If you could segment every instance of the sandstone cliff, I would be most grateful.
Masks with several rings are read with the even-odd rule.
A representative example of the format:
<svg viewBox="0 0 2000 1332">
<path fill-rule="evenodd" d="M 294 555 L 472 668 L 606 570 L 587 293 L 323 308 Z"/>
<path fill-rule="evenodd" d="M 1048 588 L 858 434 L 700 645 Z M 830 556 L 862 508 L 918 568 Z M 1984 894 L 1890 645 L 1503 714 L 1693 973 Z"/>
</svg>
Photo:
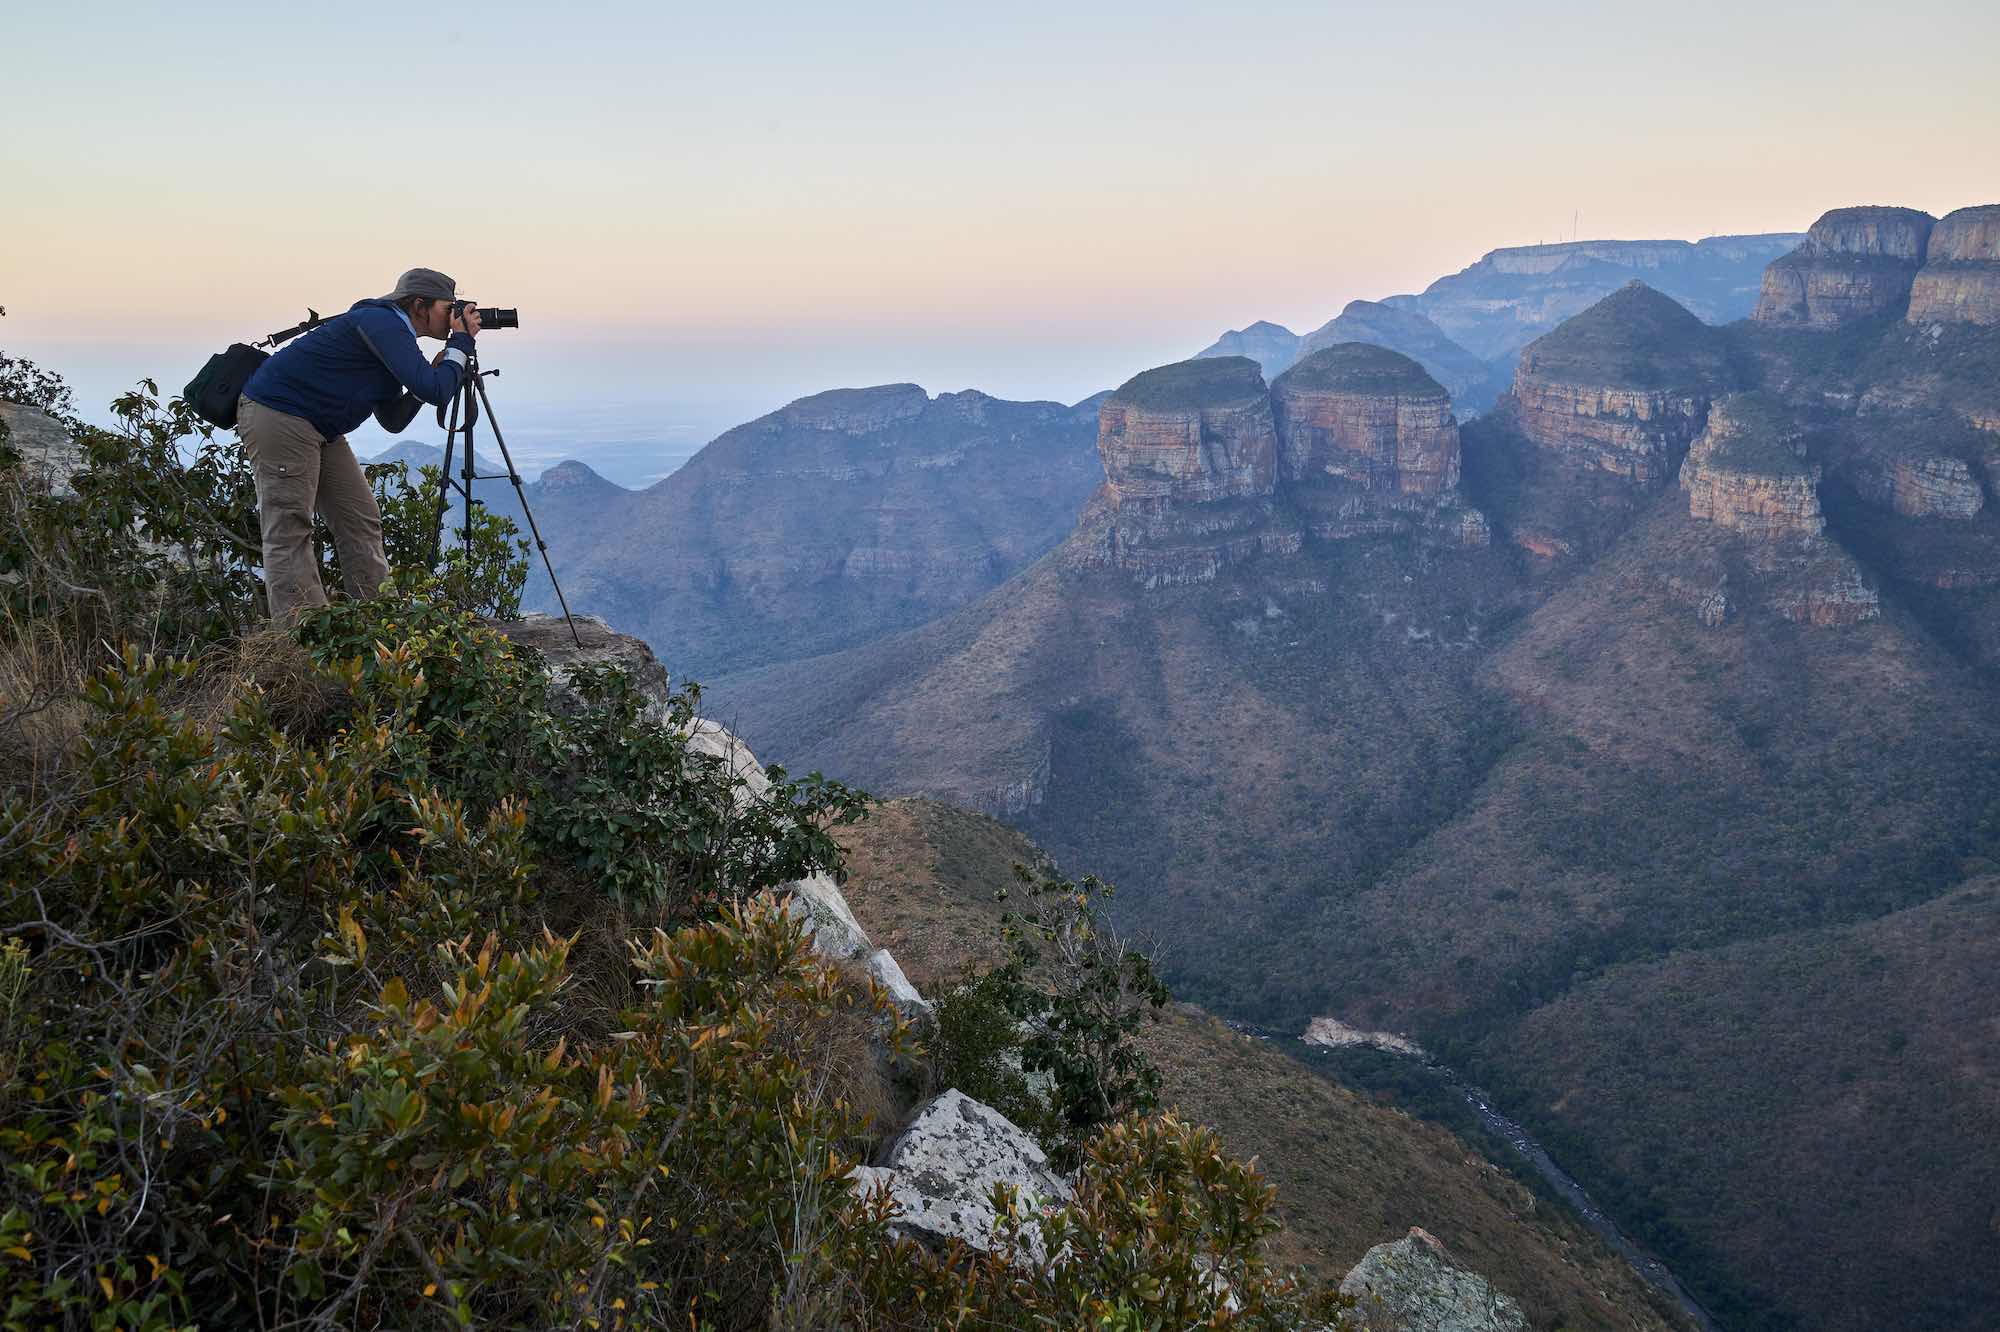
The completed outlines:
<svg viewBox="0 0 2000 1332">
<path fill-rule="evenodd" d="M 1485 545 L 1488 530 L 1482 516 L 1455 503 L 1460 473 L 1460 442 L 1450 396 L 1415 360 L 1377 346 L 1351 341 L 1318 349 L 1281 377 L 1272 388 L 1280 473 L 1288 497 L 1307 515 L 1308 529 L 1322 540 L 1421 527 L 1455 544 Z"/>
<path fill-rule="evenodd" d="M 1620 476 L 1645 486 L 1659 486 L 1673 475 L 1687 446 L 1702 431 L 1711 397 L 1730 386 L 1731 374 L 1719 334 L 1670 299 L 1635 280 L 1532 344 L 1523 353 L 1514 381 L 1511 407 L 1522 435 L 1567 461 Z"/>
<path fill-rule="evenodd" d="M 2000 325 L 2000 204 L 1960 208 L 1940 220 L 1930 233 L 1922 269 L 1916 274 L 1911 291 L 1907 319 L 1913 323 L 1940 321 Z"/>
<path fill-rule="evenodd" d="M 1814 223 L 1801 247 L 1767 267 L 1753 318 L 1761 323 L 1827 330 L 1899 306 L 1910 298 L 1913 279 L 1925 260 L 1926 245 L 1935 221 L 1928 213 L 1906 208 L 1867 206 L 1831 210 Z"/>
<path fill-rule="evenodd" d="M 1825 529 L 1817 492 L 1821 468 L 1804 460 L 1800 433 L 1793 427 L 1782 406 L 1761 394 L 1745 393 L 1721 400 L 1711 408 L 1707 428 L 1692 446 L 1680 474 L 1681 487 L 1689 494 L 1689 516 L 1756 537 L 1774 538 L 1786 535 L 1819 536 Z"/>
</svg>

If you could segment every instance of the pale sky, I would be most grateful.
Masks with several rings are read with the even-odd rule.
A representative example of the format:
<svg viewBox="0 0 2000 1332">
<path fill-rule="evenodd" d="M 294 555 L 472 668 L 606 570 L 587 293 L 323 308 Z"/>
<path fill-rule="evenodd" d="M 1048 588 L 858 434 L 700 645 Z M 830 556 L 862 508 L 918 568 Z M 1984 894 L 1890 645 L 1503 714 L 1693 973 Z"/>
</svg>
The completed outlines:
<svg viewBox="0 0 2000 1332">
<path fill-rule="evenodd" d="M 385 291 L 405 266 L 439 266 L 482 302 L 519 306 L 524 328 L 481 343 L 524 413 L 609 401 L 642 418 L 739 420 L 821 387 L 895 381 L 1071 401 L 1261 317 L 1312 329 L 1351 299 L 1417 289 L 1497 246 L 1565 238 L 1578 211 L 1584 237 L 1672 237 L 1802 228 L 1827 207 L 1903 203 L 1936 212 L 2000 199 L 2000 6 L 1979 0 L 1846 3 L 1222 5 L 1035 3 L 1009 5 L 348 4 L 22 4 L 7 15 L 0 59 L 0 346 L 66 371 L 90 406 L 142 373 L 179 386 L 210 350 Z"/>
</svg>

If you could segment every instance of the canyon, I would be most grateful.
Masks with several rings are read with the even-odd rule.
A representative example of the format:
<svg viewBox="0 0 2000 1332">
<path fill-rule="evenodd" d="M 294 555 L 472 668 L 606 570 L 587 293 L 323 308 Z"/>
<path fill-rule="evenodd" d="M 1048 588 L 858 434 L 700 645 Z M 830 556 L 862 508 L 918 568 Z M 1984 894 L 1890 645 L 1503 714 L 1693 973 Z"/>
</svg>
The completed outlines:
<svg viewBox="0 0 2000 1332">
<path fill-rule="evenodd" d="M 2000 356 L 1972 311 L 1913 324 L 1914 232 L 1903 214 L 1855 228 L 1854 210 L 1835 210 L 1771 285 L 1845 264 L 1840 246 L 1887 247 L 1912 284 L 1889 304 L 1855 314 L 1823 282 L 1810 319 L 1746 319 L 1719 329 L 1629 277 L 1527 349 L 1507 393 L 1475 420 L 1458 422 L 1434 377 L 1351 350 L 1267 379 L 1254 360 L 1213 356 L 1149 371 L 1103 401 L 1098 438 L 1103 484 L 1074 531 L 1043 558 L 961 611 L 868 646 L 723 683 L 719 695 L 762 746 L 885 792 L 918 792 L 1006 814 L 1066 864 L 1119 882 L 1121 919 L 1155 934 L 1189 998 L 1280 1032 L 1334 1012 L 1360 1029 L 1399 1031 L 1478 1079 L 1673 1265 L 1726 1325 L 1861 1327 L 1896 1320 L 1902 1287 L 1859 1258 L 1881 1230 L 1932 1237 L 1923 1252 L 1898 1249 L 1902 1275 L 1921 1269 L 1932 1324 L 1967 1331 L 1997 1297 L 1978 1255 L 1991 1219 L 1976 1182 L 2000 1172 L 1999 1135 L 1980 1090 L 2000 1074 L 1977 1036 L 1984 999 L 1874 1067 L 1838 1062 L 1774 1083 L 1756 1060 L 1708 1058 L 1702 1023 L 1746 1021 L 1675 987 L 1755 940 L 1762 968 L 1815 976 L 1824 949 L 1892 920 L 1902 947 L 1919 948 L 1922 914 L 1954 894 L 1982 903 L 1981 875 L 2000 860 L 2000 527 L 1990 502 L 1993 434 L 1974 423 Z M 1996 1132 L 1940 1131 L 1919 1148 L 1884 1117 L 1812 1118 L 1828 1099 L 1906 1105 L 1908 1087 L 1940 1099 L 1934 1114 Z M 1644 1111 L 1650 1088 L 1697 1086 L 1721 1110 L 1662 1122 Z M 1737 1180 L 1757 1179 L 1756 1216 L 1720 1202 Z M 1900 1192 L 1887 1198 L 1854 1172 L 1891 1168 Z M 1954 977 L 1972 956 L 1939 946 L 1938 966 Z M 1885 1039 L 1885 1017 L 1848 1034 L 1865 1044 Z M 1795 1163 L 1775 1176 L 1755 1163 L 1781 1154 Z"/>
</svg>

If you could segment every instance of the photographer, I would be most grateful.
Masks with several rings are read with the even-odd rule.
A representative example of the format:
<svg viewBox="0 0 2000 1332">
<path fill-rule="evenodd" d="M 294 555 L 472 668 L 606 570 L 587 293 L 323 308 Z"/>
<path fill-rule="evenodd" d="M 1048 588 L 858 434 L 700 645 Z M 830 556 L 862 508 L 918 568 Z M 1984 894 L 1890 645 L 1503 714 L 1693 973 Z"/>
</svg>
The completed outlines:
<svg viewBox="0 0 2000 1332">
<path fill-rule="evenodd" d="M 265 579 L 272 618 L 283 624 L 299 609 L 327 604 L 310 538 L 315 508 L 331 528 L 348 594 L 359 599 L 372 595 L 388 573 L 378 504 L 344 435 L 372 415 L 391 434 L 406 429 L 422 404 L 444 405 L 458 391 L 480 322 L 477 309 L 456 301 L 454 280 L 434 270 L 419 268 L 406 271 L 388 296 L 362 301 L 278 351 L 249 378 L 238 404 L 237 429 L 253 467 L 261 528 Z M 416 344 L 418 336 L 448 340 L 437 358 L 427 362 Z"/>
</svg>

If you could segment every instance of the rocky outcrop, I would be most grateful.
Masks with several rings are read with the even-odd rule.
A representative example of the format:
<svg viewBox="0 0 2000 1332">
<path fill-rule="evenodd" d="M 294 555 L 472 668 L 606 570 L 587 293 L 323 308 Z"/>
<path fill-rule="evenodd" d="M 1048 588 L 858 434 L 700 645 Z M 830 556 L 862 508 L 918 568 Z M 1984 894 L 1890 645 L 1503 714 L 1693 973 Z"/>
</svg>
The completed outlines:
<svg viewBox="0 0 2000 1332">
<path fill-rule="evenodd" d="M 1753 318 L 1760 323 L 1826 330 L 1899 306 L 1910 299 L 1913 281 L 1925 262 L 1926 248 L 1936 219 L 1915 209 L 1872 206 L 1836 209 L 1825 214 L 1812 226 L 1802 246 L 1767 267 Z"/>
<path fill-rule="evenodd" d="M 1406 1037 L 1391 1032 L 1362 1030 L 1329 1015 L 1312 1019 L 1300 1039 L 1304 1044 L 1333 1049 L 1368 1048 L 1422 1060 L 1429 1058 L 1420 1046 Z"/>
<path fill-rule="evenodd" d="M 1112 394 L 1101 406 L 1098 448 L 1106 483 L 1084 526 L 1097 526 L 1102 541 L 1071 543 L 1071 559 L 1129 570 L 1150 587 L 1206 581 L 1227 565 L 1259 552 L 1292 553 L 1299 549 L 1299 532 L 1281 519 L 1272 500 L 1277 480 L 1277 441 L 1268 389 L 1255 363 L 1241 356 L 1184 361 L 1141 373 Z"/>
<path fill-rule="evenodd" d="M 1325 348 L 1342 343 L 1364 343 L 1396 352 L 1414 360 L 1450 394 L 1457 411 L 1484 410 L 1497 394 L 1492 370 L 1484 361 L 1450 339 L 1434 322 L 1420 313 L 1378 302 L 1357 300 L 1349 303 L 1341 314 L 1301 340 L 1296 358 L 1300 361 Z"/>
<path fill-rule="evenodd" d="M 1855 467 L 1853 478 L 1857 492 L 1865 499 L 1906 517 L 1964 520 L 1976 517 L 1984 506 L 1984 491 L 1969 465 L 1961 459 L 1940 454 L 1902 451 L 1868 458 Z"/>
<path fill-rule="evenodd" d="M 1256 361 L 1266 379 L 1274 378 L 1290 367 L 1301 355 L 1302 337 L 1284 326 L 1266 321 L 1257 321 L 1244 329 L 1228 331 L 1197 355 L 1197 359 L 1244 357 Z"/>
<path fill-rule="evenodd" d="M 1142 373 L 1120 388 L 1101 407 L 1098 448 L 1114 508 L 1133 502 L 1195 503 L 1268 497 L 1274 489 L 1277 451 L 1269 398 L 1261 372 L 1248 358 L 1232 357 L 1182 362 Z"/>
<path fill-rule="evenodd" d="M 83 454 L 67 428 L 50 416 L 32 407 L 0 401 L 0 426 L 4 426 L 5 445 L 22 455 L 24 473 L 33 484 L 57 494 L 73 493 L 72 477 L 84 466 Z"/>
<path fill-rule="evenodd" d="M 1783 408 L 1761 394 L 1740 394 L 1714 404 L 1706 429 L 1690 450 L 1681 472 L 1681 487 L 1689 494 L 1689 516 L 1754 537 L 1769 539 L 1787 535 L 1820 536 L 1825 526 L 1818 498 L 1819 467 L 1806 462 Z"/>
<path fill-rule="evenodd" d="M 1322 540 L 1414 530 L 1451 545 L 1484 545 L 1491 537 L 1483 516 L 1459 504 L 1460 442 L 1449 394 L 1413 359 L 1377 346 L 1351 342 L 1320 348 L 1278 379 L 1272 390 L 1282 491 L 1305 516 L 1309 533 Z"/>
<path fill-rule="evenodd" d="M 952 1088 L 924 1106 L 882 1155 L 880 1165 L 856 1167 L 851 1176 L 862 1190 L 885 1188 L 901 1210 L 893 1230 L 938 1248 L 957 1240 L 983 1252 L 993 1249 L 996 1215 L 990 1198 L 995 1184 L 1009 1184 L 1026 1207 L 1065 1202 L 1072 1196 L 1071 1186 L 1056 1172 L 1037 1143 L 998 1112 Z M 1038 1240 L 1031 1226 L 1027 1239 L 1032 1250 Z"/>
<path fill-rule="evenodd" d="M 1634 281 L 1527 347 L 1517 368 L 1509 407 L 1523 436 L 1570 463 L 1603 470 L 1648 487 L 1664 484 L 1675 472 L 1688 445 L 1703 431 L 1711 398 L 1730 384 L 1729 366 L 1716 333 L 1670 299 Z"/>
<path fill-rule="evenodd" d="M 1486 1279 L 1456 1264 L 1439 1239 L 1414 1226 L 1404 1239 L 1372 1247 L 1342 1281 L 1340 1290 L 1357 1301 L 1355 1312 L 1362 1327 L 1371 1332 L 1529 1332 L 1527 1318 L 1514 1298 L 1493 1289 Z"/>
<path fill-rule="evenodd" d="M 1937 222 L 1929 236 L 1922 269 L 1916 274 L 1911 288 L 1907 318 L 1911 323 L 1962 322 L 1983 325 L 2000 324 L 2000 203 L 1958 209 Z"/>
<path fill-rule="evenodd" d="M 1279 379 L 1272 389 L 1280 471 L 1287 482 L 1336 478 L 1375 493 L 1433 495 L 1457 487 L 1460 468 L 1459 436 L 1450 396 L 1414 359 L 1355 341 L 1320 348 Z"/>
</svg>

